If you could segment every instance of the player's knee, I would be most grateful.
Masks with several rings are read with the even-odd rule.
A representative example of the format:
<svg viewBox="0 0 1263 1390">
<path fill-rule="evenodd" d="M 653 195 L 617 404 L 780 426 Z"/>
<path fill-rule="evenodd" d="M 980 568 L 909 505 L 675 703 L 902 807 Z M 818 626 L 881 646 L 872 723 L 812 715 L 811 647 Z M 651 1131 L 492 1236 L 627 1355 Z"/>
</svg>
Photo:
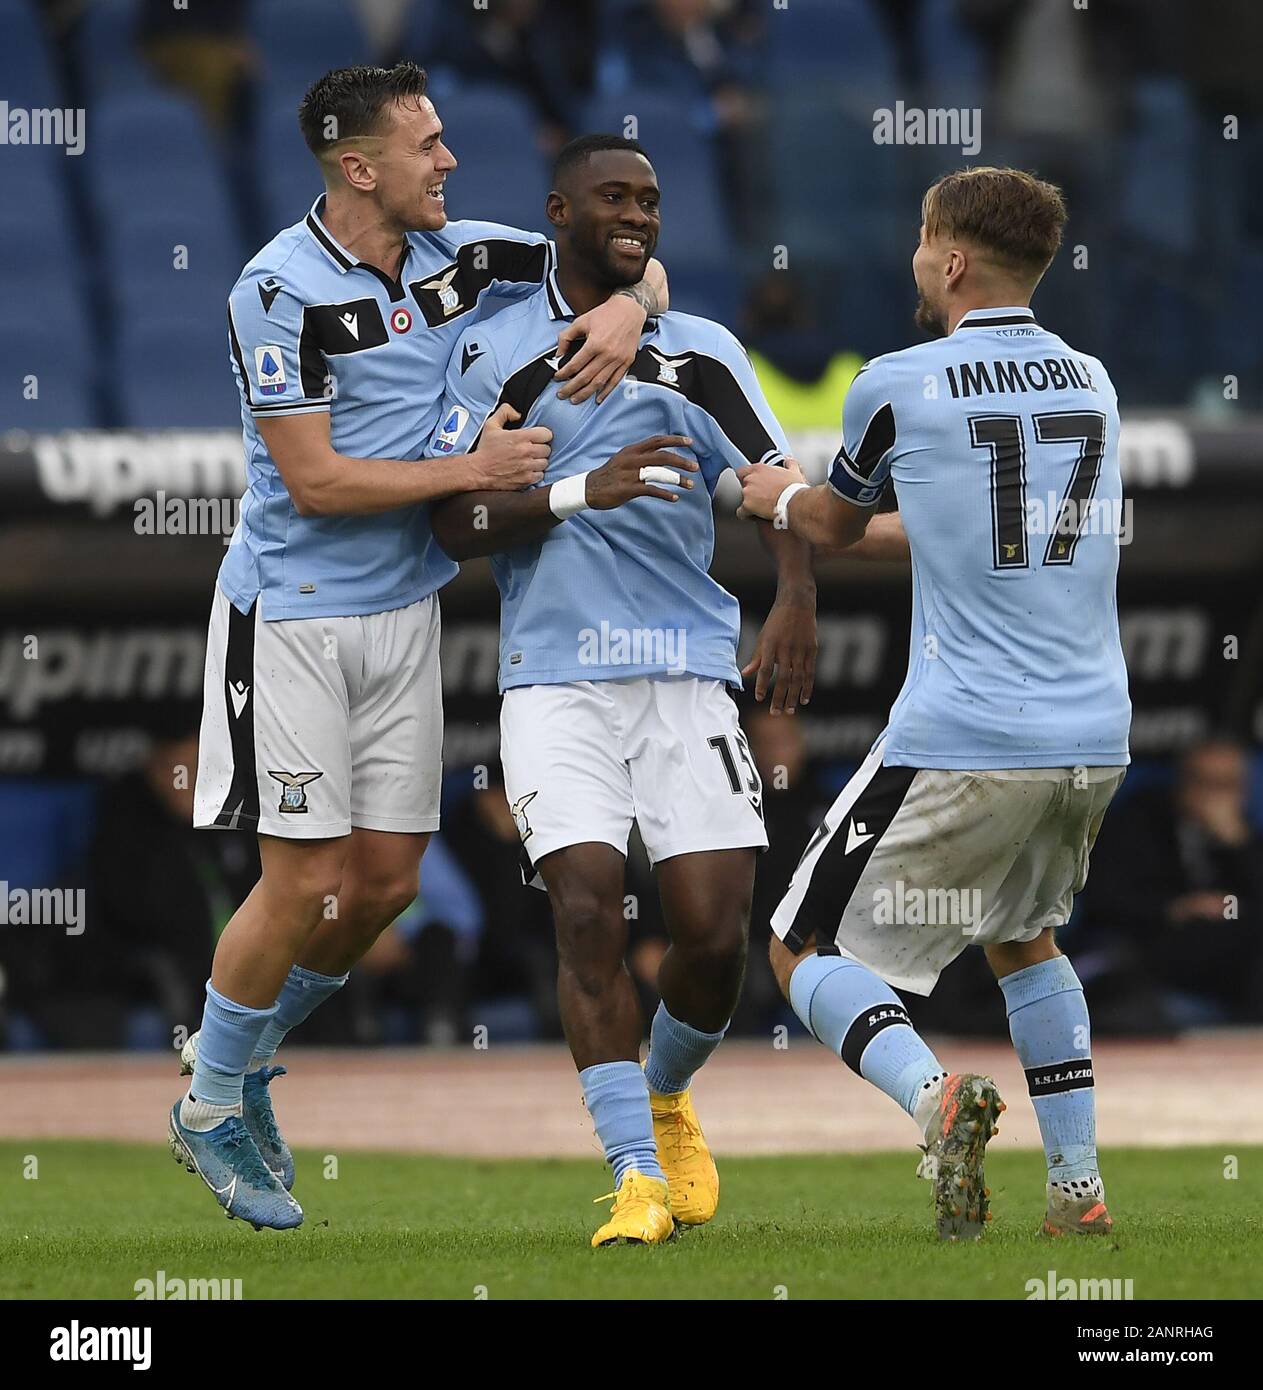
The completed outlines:
<svg viewBox="0 0 1263 1390">
<path fill-rule="evenodd" d="M 418 867 L 414 864 L 410 869 L 381 871 L 358 879 L 354 884 L 355 916 L 374 928 L 376 933 L 383 930 L 409 907 L 418 894 Z"/>
<path fill-rule="evenodd" d="M 734 917 L 728 920 L 717 919 L 700 931 L 676 935 L 673 939 L 673 948 L 686 957 L 690 968 L 698 972 L 701 978 L 714 978 L 735 972 L 739 974 L 745 967 L 748 939 L 748 925 L 744 918 Z"/>
<path fill-rule="evenodd" d="M 625 925 L 596 895 L 581 891 L 570 895 L 554 898 L 553 907 L 560 970 L 571 975 L 585 993 L 599 994 L 616 977 L 622 966 Z"/>
<path fill-rule="evenodd" d="M 1061 953 L 1056 946 L 1052 929 L 1046 929 L 1029 941 L 996 943 L 987 945 L 983 951 L 997 979 L 1001 979 L 1020 970 L 1053 958 Z"/>
<path fill-rule="evenodd" d="M 317 921 L 336 907 L 343 884 L 343 862 L 340 856 L 314 853 L 285 864 L 269 873 L 265 870 L 264 881 L 270 897 L 286 911 Z"/>
</svg>

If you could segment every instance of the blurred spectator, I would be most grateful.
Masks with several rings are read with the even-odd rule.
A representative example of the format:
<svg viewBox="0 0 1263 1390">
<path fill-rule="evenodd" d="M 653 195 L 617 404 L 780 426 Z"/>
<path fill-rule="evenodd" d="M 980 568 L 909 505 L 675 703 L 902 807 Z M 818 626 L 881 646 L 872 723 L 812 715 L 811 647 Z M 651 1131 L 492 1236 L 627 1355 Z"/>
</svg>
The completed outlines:
<svg viewBox="0 0 1263 1390">
<path fill-rule="evenodd" d="M 436 74 L 449 69 L 467 83 L 496 83 L 514 88 L 532 103 L 540 119 L 539 139 L 548 153 L 555 153 L 577 130 L 581 105 L 593 86 L 592 55 L 596 48 L 598 0 L 527 0 L 497 0 L 493 6 L 444 5 L 437 19 L 429 53 L 406 53 Z"/>
<path fill-rule="evenodd" d="M 862 365 L 862 359 L 853 352 L 837 351 L 837 333 L 821 327 L 814 299 L 793 272 L 773 269 L 752 288 L 745 306 L 739 332 L 771 409 L 785 430 L 826 429 L 836 432 L 840 427 L 842 403 L 851 382 Z"/>
<path fill-rule="evenodd" d="M 602 81 L 606 89 L 619 90 L 628 87 L 677 93 L 682 96 L 705 95 L 709 100 L 716 125 L 727 130 L 749 125 L 759 113 L 754 87 L 758 72 L 749 19 L 725 0 L 640 0 L 615 18 L 614 41 L 604 59 Z"/>
<path fill-rule="evenodd" d="M 85 886 L 85 928 L 79 937 L 42 929 L 15 944 L 9 960 L 12 1006 L 46 1045 L 57 1047 L 171 1046 L 175 1027 L 196 1028 L 213 945 L 235 908 L 248 895 L 260 872 L 255 839 L 246 833 L 210 834 L 192 829 L 193 783 L 197 759 L 197 738 L 191 732 L 156 740 L 143 769 L 106 787 L 100 800 L 96 833 L 84 866 L 67 881 Z"/>
<path fill-rule="evenodd" d="M 346 989 L 330 1003 L 345 999 L 342 1027 L 355 1042 L 367 1045 L 421 1042 L 448 1046 L 464 1036 L 467 977 L 484 923 L 484 910 L 479 894 L 442 835 L 435 835 L 426 851 L 418 897 L 379 938 L 352 973 Z M 308 1041 L 342 1041 L 340 1037 L 313 1035 Z"/>
<path fill-rule="evenodd" d="M 607 94 L 666 95 L 679 102 L 682 115 L 715 140 L 715 157 L 730 221 L 747 243 L 766 240 L 761 222 L 767 215 L 765 192 L 768 154 L 763 120 L 764 104 L 757 38 L 760 29 L 752 7 L 723 0 L 640 0 L 614 16 L 600 63 L 599 84 Z"/>
<path fill-rule="evenodd" d="M 1120 1029 L 1162 1029 L 1263 1021 L 1263 836 L 1246 821 L 1248 758 L 1244 748 L 1229 740 L 1214 740 L 1192 747 L 1181 759 L 1173 791 L 1140 791 L 1107 817 L 1092 858 L 1080 968 L 1101 981 L 1093 990 L 1094 1009 Z"/>
<path fill-rule="evenodd" d="M 220 134 L 234 129 L 241 117 L 242 101 L 248 82 L 255 69 L 255 55 L 247 31 L 248 0 L 215 0 L 214 4 L 173 5 L 170 0 L 142 0 L 138 40 L 145 57 L 163 80 L 183 89 L 198 103 L 209 125 Z"/>
<path fill-rule="evenodd" d="M 520 837 L 506 799 L 502 776 L 497 765 L 490 769 L 486 787 L 477 787 L 445 820 L 443 837 L 479 895 L 484 925 L 471 966 L 469 990 L 470 1004 L 508 1006 L 509 1001 L 519 1001 L 525 1011 L 515 1014 L 517 1028 L 530 1036 L 561 1037 L 556 998 L 556 954 L 552 916 L 546 893 L 522 885 Z M 472 1023 L 486 1023 L 493 1015 L 480 1006 Z"/>
<path fill-rule="evenodd" d="M 767 958 L 771 918 L 810 839 L 832 800 L 819 784 L 815 769 L 808 759 L 803 721 L 799 716 L 771 715 L 765 707 L 744 713 L 743 724 L 763 785 L 763 814 L 770 846 L 758 859 L 751 916 L 749 957 L 745 982 L 732 1027 L 732 1034 L 767 1034 L 786 1011 Z"/>
</svg>

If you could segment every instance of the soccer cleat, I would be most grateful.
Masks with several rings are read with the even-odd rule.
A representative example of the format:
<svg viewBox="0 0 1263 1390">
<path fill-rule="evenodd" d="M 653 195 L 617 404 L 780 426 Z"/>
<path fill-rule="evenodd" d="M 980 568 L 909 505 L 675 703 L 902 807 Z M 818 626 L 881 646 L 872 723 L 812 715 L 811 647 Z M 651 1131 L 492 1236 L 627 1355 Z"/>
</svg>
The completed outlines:
<svg viewBox="0 0 1263 1390">
<path fill-rule="evenodd" d="M 668 1186 L 664 1181 L 643 1175 L 632 1168 L 625 1173 L 615 1192 L 594 1200 L 599 1203 L 612 1198 L 611 1219 L 597 1230 L 591 1241 L 593 1248 L 622 1243 L 647 1244 L 660 1243 L 669 1239 L 674 1233 Z"/>
<path fill-rule="evenodd" d="M 1077 1235 L 1086 1236 L 1111 1234 L 1113 1223 L 1104 1201 L 1104 1189 L 1098 1177 L 1066 1183 L 1049 1183 L 1047 1187 L 1047 1210 L 1041 1233 L 1050 1236 Z"/>
<path fill-rule="evenodd" d="M 943 1083 L 942 1094 L 926 1128 L 923 1155 L 916 1174 L 933 1181 L 937 1232 L 941 1240 L 980 1239 L 986 1222 L 991 1219 L 988 1200 L 991 1191 L 984 1186 L 983 1168 L 986 1142 L 998 1131 L 996 1120 L 1005 1107 L 992 1078 L 973 1074 L 950 1074 Z"/>
<path fill-rule="evenodd" d="M 672 1218 L 679 1224 L 690 1226 L 703 1224 L 714 1216 L 719 1198 L 719 1176 L 692 1104 L 690 1089 L 676 1094 L 650 1093 L 653 1131 L 660 1161 L 668 1182 Z"/>
<path fill-rule="evenodd" d="M 268 1089 L 271 1080 L 287 1073 L 284 1066 L 269 1067 L 264 1066 L 246 1075 L 243 1085 L 243 1119 L 249 1133 L 265 1162 L 287 1191 L 292 1189 L 295 1178 L 294 1160 L 290 1148 L 279 1131 Z M 191 1075 L 196 1065 L 198 1032 L 193 1032 L 181 1050 L 181 1075 Z"/>
<path fill-rule="evenodd" d="M 243 1121 L 233 1114 L 209 1131 L 201 1132 L 188 1129 L 180 1120 L 181 1101 L 177 1101 L 170 1112 L 168 1141 L 172 1154 L 187 1170 L 200 1176 L 230 1219 L 243 1218 L 258 1230 L 265 1226 L 277 1229 L 291 1229 L 301 1224 L 304 1213 L 263 1160 Z"/>
</svg>

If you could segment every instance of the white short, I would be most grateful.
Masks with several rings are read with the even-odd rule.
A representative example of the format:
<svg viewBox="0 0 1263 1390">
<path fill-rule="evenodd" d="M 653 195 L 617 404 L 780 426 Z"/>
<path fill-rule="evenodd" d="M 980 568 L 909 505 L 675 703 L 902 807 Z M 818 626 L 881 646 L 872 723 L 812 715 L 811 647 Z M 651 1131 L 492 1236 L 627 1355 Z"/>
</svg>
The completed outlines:
<svg viewBox="0 0 1263 1390">
<path fill-rule="evenodd" d="M 722 683 L 711 678 L 633 678 L 518 687 L 505 692 L 501 713 L 501 747 L 507 797 L 523 843 L 525 878 L 535 882 L 534 865 L 553 851 L 583 842 L 604 841 L 625 855 L 633 820 L 637 824 L 651 864 L 682 854 L 733 848 L 768 846 L 762 818 L 762 784 L 739 723 L 736 706 Z"/>
<path fill-rule="evenodd" d="M 201 828 L 249 828 L 268 835 L 301 839 L 345 836 L 355 827 L 402 833 L 430 832 L 438 829 L 443 727 L 439 662 L 440 618 L 436 594 L 403 608 L 368 615 L 264 622 L 257 603 L 244 615 L 217 587 L 209 627 L 194 823 Z"/>
<path fill-rule="evenodd" d="M 1031 940 L 1043 930 L 1066 923 L 1076 894 L 1086 883 L 1090 853 L 1106 811 L 1127 770 L 1123 767 L 962 771 L 883 767 L 880 742 L 838 797 L 806 849 L 770 924 L 778 937 L 797 951 L 814 935 L 818 949 L 835 950 L 862 963 L 894 987 L 928 996 L 942 971 L 967 945 Z"/>
</svg>

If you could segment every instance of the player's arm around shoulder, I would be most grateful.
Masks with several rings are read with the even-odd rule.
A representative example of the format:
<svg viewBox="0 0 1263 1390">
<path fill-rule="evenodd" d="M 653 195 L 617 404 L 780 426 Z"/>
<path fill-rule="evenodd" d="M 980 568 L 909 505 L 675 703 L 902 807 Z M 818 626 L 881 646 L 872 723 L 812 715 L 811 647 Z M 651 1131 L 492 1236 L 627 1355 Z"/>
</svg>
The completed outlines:
<svg viewBox="0 0 1263 1390">
<path fill-rule="evenodd" d="M 405 460 L 349 457 L 335 448 L 332 439 L 330 401 L 323 411 L 276 415 L 255 415 L 258 430 L 299 514 L 308 517 L 374 514 L 436 500 L 475 488 L 495 489 L 528 486 L 542 477 L 547 457 L 546 442 L 533 430 L 514 436 L 499 436 L 477 457 L 464 453 L 433 460 Z"/>
</svg>

